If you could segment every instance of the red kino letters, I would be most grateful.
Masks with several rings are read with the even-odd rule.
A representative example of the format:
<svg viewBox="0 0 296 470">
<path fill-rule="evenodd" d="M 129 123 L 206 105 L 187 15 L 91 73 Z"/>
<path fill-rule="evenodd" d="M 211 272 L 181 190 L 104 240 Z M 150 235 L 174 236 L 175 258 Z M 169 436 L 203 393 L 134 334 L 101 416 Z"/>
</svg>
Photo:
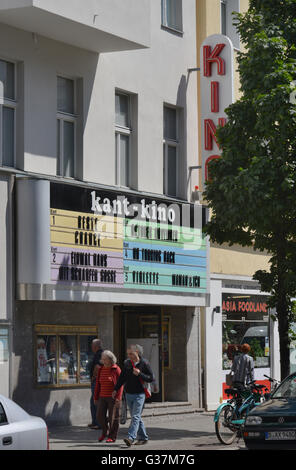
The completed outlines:
<svg viewBox="0 0 296 470">
<path fill-rule="evenodd" d="M 211 35 L 203 43 L 201 47 L 201 58 L 203 65 L 201 69 L 201 115 L 202 127 L 201 131 L 202 139 L 202 154 L 203 176 L 203 184 L 208 178 L 208 165 L 211 160 L 215 158 L 219 158 L 221 153 L 216 137 L 216 133 L 217 125 L 224 126 L 226 122 L 226 117 L 225 110 L 233 101 L 233 47 L 231 41 L 226 36 L 220 35 Z"/>
<path fill-rule="evenodd" d="M 218 74 L 220 75 L 224 75 L 225 73 L 225 63 L 224 59 L 219 56 L 221 52 L 225 46 L 225 45 L 226 44 L 222 43 L 221 44 L 217 44 L 214 48 L 212 52 L 211 50 L 211 46 L 207 45 L 203 46 L 203 56 L 204 72 L 204 76 L 208 77 L 212 75 L 211 71 L 211 67 L 212 63 L 216 62 L 217 64 L 218 70 Z"/>
</svg>

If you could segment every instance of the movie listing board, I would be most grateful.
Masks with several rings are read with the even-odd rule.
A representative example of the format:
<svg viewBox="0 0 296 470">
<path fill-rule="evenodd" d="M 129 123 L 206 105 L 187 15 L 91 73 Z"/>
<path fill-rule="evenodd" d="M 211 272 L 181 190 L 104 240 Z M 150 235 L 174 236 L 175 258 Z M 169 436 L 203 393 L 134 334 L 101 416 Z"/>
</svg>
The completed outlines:
<svg viewBox="0 0 296 470">
<path fill-rule="evenodd" d="M 202 235 L 200 216 L 196 218 L 189 204 L 169 204 L 164 200 L 158 200 L 132 195 L 124 195 L 109 191 L 102 191 L 51 183 L 50 231 L 51 235 L 51 281 L 55 283 L 102 288 L 133 289 L 149 291 L 163 291 L 174 293 L 204 294 L 206 290 L 207 261 L 205 240 Z"/>
</svg>

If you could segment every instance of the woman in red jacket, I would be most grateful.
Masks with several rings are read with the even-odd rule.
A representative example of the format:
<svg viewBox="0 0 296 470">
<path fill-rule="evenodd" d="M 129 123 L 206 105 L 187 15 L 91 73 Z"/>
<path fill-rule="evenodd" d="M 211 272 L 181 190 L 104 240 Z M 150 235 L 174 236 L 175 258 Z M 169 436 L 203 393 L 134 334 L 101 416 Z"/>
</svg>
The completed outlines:
<svg viewBox="0 0 296 470">
<path fill-rule="evenodd" d="M 94 395 L 94 401 L 97 406 L 97 420 L 100 424 L 102 429 L 102 433 L 98 440 L 101 442 L 107 438 L 106 442 L 111 443 L 115 442 L 116 440 L 119 427 L 119 419 L 123 388 L 121 386 L 114 399 L 112 396 L 113 391 L 122 370 L 117 365 L 117 360 L 115 356 L 111 351 L 106 350 L 102 352 L 101 361 L 104 364 L 99 368 L 96 381 L 96 385 Z M 108 414 L 108 420 L 107 417 L 107 412 Z"/>
</svg>

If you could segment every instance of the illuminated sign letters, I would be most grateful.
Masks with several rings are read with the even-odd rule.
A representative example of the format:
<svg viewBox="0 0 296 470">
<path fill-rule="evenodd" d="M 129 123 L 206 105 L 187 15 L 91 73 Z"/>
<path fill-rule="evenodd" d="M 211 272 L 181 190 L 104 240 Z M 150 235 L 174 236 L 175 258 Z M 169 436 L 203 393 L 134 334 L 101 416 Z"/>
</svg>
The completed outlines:
<svg viewBox="0 0 296 470">
<path fill-rule="evenodd" d="M 126 195 L 117 195 L 114 191 L 95 190 L 67 185 L 51 183 L 50 200 L 51 282 L 55 284 L 100 288 L 133 289 L 151 291 L 163 291 L 173 293 L 205 294 L 207 286 L 207 258 L 206 241 L 202 234 L 202 208 L 192 204 L 171 204 L 163 199 L 157 200 L 132 194 Z"/>
<path fill-rule="evenodd" d="M 201 47 L 201 60 L 203 64 L 201 71 L 201 115 L 202 127 L 201 131 L 202 141 L 202 152 L 203 184 L 208 178 L 208 168 L 209 162 L 215 158 L 220 158 L 221 152 L 215 134 L 218 125 L 223 127 L 226 123 L 226 118 L 225 109 L 234 101 L 233 92 L 233 48 L 232 43 L 229 38 L 223 35 L 211 35 L 203 43 Z"/>
</svg>

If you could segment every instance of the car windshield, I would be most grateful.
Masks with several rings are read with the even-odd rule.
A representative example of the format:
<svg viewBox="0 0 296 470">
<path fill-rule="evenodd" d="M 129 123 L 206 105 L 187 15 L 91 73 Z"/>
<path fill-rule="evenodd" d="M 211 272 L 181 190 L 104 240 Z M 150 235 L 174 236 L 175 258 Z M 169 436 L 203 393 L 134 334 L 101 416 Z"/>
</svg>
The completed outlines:
<svg viewBox="0 0 296 470">
<path fill-rule="evenodd" d="M 292 398 L 296 399 L 296 373 L 285 380 L 284 381 L 276 390 L 272 396 L 272 398 Z"/>
</svg>

